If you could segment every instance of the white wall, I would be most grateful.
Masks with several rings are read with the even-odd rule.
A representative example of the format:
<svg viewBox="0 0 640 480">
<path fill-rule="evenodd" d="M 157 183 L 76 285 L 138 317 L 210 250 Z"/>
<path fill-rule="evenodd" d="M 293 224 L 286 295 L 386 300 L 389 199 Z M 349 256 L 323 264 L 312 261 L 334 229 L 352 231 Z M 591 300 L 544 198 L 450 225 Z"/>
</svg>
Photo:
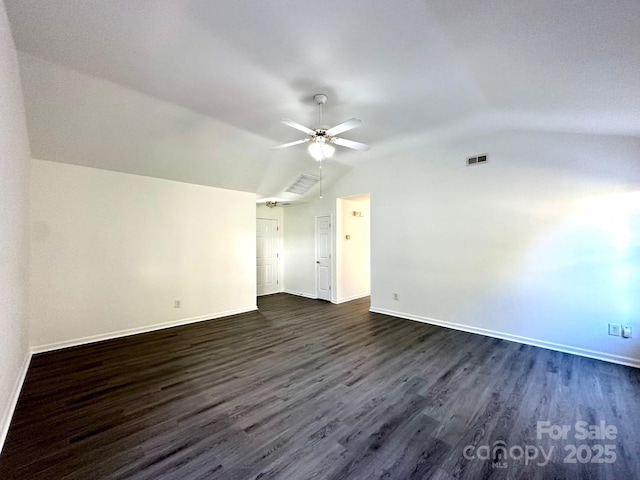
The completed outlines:
<svg viewBox="0 0 640 480">
<path fill-rule="evenodd" d="M 284 259 L 285 255 L 284 242 L 284 233 L 285 229 L 284 220 L 284 211 L 283 207 L 274 207 L 272 208 L 268 207 L 264 204 L 256 204 L 256 218 L 269 219 L 277 220 L 279 229 L 278 236 L 278 272 L 279 286 L 278 291 L 281 292 L 284 290 Z"/>
<path fill-rule="evenodd" d="M 387 159 L 360 165 L 338 182 L 322 202 L 362 192 L 371 192 L 372 290 L 372 309 L 378 311 L 610 360 L 640 366 L 640 160 L 640 138 L 534 132 L 504 131 L 442 145 L 425 145 L 422 157 L 407 156 L 400 148 Z M 287 288 L 309 289 L 314 274 L 307 266 L 313 255 L 307 240 L 313 236 L 313 213 L 320 207 L 313 205 L 287 208 L 287 253 L 296 252 L 297 271 L 285 270 Z M 624 339 L 607 335 L 608 322 L 633 326 L 634 338 Z M 491 161 L 485 165 L 466 167 L 463 160 L 469 154 L 489 152 Z M 399 301 L 393 301 L 393 293 L 398 293 Z"/>
<path fill-rule="evenodd" d="M 353 200 L 346 198 L 337 198 L 336 215 L 336 294 L 338 303 L 370 295 L 370 211 L 368 198 Z M 354 211 L 361 212 L 363 216 L 359 217 L 352 215 Z"/>
<path fill-rule="evenodd" d="M 256 308 L 255 260 L 255 194 L 246 193 L 34 159 L 32 167 L 31 334 L 31 344 L 37 351 L 194 320 L 206 319 Z M 174 300 L 180 299 L 182 308 L 174 308 Z"/>
<path fill-rule="evenodd" d="M 3 445 L 28 363 L 28 264 L 29 226 L 28 222 L 29 208 L 29 161 L 30 155 L 21 87 L 16 52 L 5 10 L 4 3 L 0 0 L 0 333 L 0 431 L 0 451 Z"/>
</svg>

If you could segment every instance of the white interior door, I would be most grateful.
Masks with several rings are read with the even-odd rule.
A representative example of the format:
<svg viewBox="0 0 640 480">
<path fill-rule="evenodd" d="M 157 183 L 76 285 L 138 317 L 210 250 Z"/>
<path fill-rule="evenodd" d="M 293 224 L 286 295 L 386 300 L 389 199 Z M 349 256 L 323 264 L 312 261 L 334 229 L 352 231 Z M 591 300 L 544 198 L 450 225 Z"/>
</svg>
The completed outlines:
<svg viewBox="0 0 640 480">
<path fill-rule="evenodd" d="M 332 234 L 331 215 L 316 217 L 316 296 L 320 299 L 331 301 L 332 265 L 331 266 L 332 252 Z"/>
<path fill-rule="evenodd" d="M 257 296 L 264 295 L 278 292 L 279 287 L 278 270 L 278 220 L 272 219 L 257 219 L 256 253 L 257 275 Z"/>
</svg>

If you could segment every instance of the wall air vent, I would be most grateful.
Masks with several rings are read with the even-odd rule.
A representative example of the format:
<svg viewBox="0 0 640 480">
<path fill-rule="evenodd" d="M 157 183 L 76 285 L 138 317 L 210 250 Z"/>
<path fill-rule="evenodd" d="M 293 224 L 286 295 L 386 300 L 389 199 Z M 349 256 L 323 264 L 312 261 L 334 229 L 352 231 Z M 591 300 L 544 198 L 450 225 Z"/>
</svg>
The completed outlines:
<svg viewBox="0 0 640 480">
<path fill-rule="evenodd" d="M 467 161 L 466 164 L 469 165 L 473 165 L 477 164 L 486 163 L 488 160 L 488 155 L 486 154 L 482 154 L 480 155 L 473 156 L 471 157 L 467 157 Z"/>
<path fill-rule="evenodd" d="M 307 174 L 303 174 L 285 191 L 292 193 L 300 195 L 304 194 L 316 184 L 320 181 L 320 177 L 313 175 Z"/>
</svg>

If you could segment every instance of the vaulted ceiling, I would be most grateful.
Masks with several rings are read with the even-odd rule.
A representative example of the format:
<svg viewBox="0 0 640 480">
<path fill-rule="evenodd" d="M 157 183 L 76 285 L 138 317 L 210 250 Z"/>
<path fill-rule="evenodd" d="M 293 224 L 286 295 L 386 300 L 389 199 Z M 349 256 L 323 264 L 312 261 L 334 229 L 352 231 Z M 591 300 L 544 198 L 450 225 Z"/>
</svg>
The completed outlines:
<svg viewBox="0 0 640 480">
<path fill-rule="evenodd" d="M 239 0 L 150 1 L 109 0 L 5 0 L 20 63 L 33 157 L 253 192 L 263 196 L 298 197 L 282 193 L 300 173 L 317 173 L 317 167 L 303 146 L 272 152 L 268 147 L 301 138 L 298 132 L 279 123 L 284 116 L 315 128 L 318 114 L 311 96 L 326 92 L 325 123 L 336 124 L 354 116 L 363 120 L 364 126 L 343 136 L 372 145 L 370 152 L 339 151 L 323 170 L 330 184 L 355 165 L 394 155 L 397 145 L 421 149 L 430 142 L 507 128 L 640 136 L 640 3 L 636 0 L 586 0 L 578 2 L 551 0 L 508 1 L 408 0 L 399 2 L 368 0 L 308 2 L 285 0 L 270 2 Z"/>
</svg>

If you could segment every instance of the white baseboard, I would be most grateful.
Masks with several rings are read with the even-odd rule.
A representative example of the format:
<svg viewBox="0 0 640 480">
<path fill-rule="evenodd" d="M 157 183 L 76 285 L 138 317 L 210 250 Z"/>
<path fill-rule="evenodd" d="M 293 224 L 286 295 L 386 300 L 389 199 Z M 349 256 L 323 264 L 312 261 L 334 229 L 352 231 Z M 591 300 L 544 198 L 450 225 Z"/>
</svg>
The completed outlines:
<svg viewBox="0 0 640 480">
<path fill-rule="evenodd" d="M 353 295 L 353 296 L 341 298 L 334 301 L 331 303 L 338 304 L 345 303 L 354 300 L 370 296 L 370 293 L 365 293 L 363 294 Z"/>
<path fill-rule="evenodd" d="M 284 291 L 282 290 L 278 290 L 278 291 L 267 293 L 261 294 L 257 294 L 257 297 L 261 297 L 265 296 L 276 295 L 280 293 L 284 293 Z"/>
<path fill-rule="evenodd" d="M 32 355 L 29 351 L 27 353 L 20 368 L 19 373 L 11 393 L 8 404 L 6 406 L 1 419 L 0 430 L 0 453 L 1 453 L 6 439 L 11 422 L 22 387 L 24 383 Z"/>
<path fill-rule="evenodd" d="M 31 347 L 31 354 L 40 353 L 87 344 L 127 336 L 150 332 L 163 329 L 215 319 L 257 310 L 257 306 L 232 310 L 167 322 L 128 329 L 69 340 Z"/>
<path fill-rule="evenodd" d="M 306 293 L 289 290 L 285 289 L 284 292 L 285 293 L 297 296 L 299 296 L 312 299 L 316 299 L 318 298 L 314 295 L 311 295 Z"/>
<path fill-rule="evenodd" d="M 370 296 L 370 292 L 365 294 L 360 294 L 342 298 L 340 299 L 331 299 L 331 303 L 335 304 L 339 304 L 365 297 Z M 285 289 L 284 293 L 311 299 L 317 299 L 317 296 L 301 292 L 294 291 Z"/>
<path fill-rule="evenodd" d="M 532 338 L 515 335 L 498 331 L 449 322 L 380 308 L 371 307 L 370 312 L 379 313 L 396 317 L 471 333 L 483 335 L 529 345 L 595 359 L 633 367 L 640 368 L 640 359 L 601 352 Z"/>
</svg>

